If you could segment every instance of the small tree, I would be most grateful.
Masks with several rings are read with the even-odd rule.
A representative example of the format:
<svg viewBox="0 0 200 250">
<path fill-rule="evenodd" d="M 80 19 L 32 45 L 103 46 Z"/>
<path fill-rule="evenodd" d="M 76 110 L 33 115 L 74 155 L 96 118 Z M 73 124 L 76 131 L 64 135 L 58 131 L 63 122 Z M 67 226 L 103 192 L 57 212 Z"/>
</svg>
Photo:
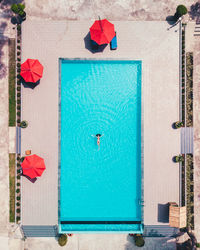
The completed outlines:
<svg viewBox="0 0 200 250">
<path fill-rule="evenodd" d="M 21 11 L 21 15 L 23 11 L 24 13 L 25 5 L 23 4 L 18 3 L 20 4 L 12 4 L 11 6 L 11 10 L 16 14 L 20 14 Z"/>
<path fill-rule="evenodd" d="M 25 7 L 25 6 L 26 5 L 22 4 L 18 3 L 20 4 L 13 4 L 11 5 L 11 9 L 14 13 L 19 15 L 22 19 L 23 20 L 27 19 L 26 18 L 26 12 L 24 11 Z"/>
<path fill-rule="evenodd" d="M 181 5 L 177 6 L 176 12 L 178 18 L 179 17 L 180 17 L 186 14 L 188 13 L 186 12 L 188 12 L 186 7 L 184 5 Z"/>
</svg>

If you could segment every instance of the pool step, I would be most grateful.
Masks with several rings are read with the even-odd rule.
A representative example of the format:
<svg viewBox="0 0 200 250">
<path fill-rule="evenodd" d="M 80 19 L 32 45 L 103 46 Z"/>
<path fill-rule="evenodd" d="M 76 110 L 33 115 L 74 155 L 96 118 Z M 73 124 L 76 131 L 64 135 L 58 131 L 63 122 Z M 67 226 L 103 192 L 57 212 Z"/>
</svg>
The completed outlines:
<svg viewBox="0 0 200 250">
<path fill-rule="evenodd" d="M 168 225 L 145 225 L 144 227 L 144 231 L 143 235 L 146 237 L 174 237 L 178 234 L 179 230 L 179 229 L 172 227 L 171 227 Z"/>
<path fill-rule="evenodd" d="M 194 32 L 194 36 L 200 36 L 200 24 L 198 24 L 200 23 L 196 24 Z"/>
<path fill-rule="evenodd" d="M 25 237 L 56 237 L 58 234 L 58 230 L 57 226 L 51 225 L 53 226 L 33 226 L 35 225 L 31 226 L 24 225 L 21 227 L 23 231 Z"/>
</svg>

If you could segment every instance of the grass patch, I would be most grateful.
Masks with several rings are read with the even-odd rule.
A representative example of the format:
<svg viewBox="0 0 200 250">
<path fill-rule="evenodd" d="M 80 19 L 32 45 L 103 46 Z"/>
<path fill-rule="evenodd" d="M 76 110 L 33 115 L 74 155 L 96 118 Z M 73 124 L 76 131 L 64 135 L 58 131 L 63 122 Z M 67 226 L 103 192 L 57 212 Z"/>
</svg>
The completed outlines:
<svg viewBox="0 0 200 250">
<path fill-rule="evenodd" d="M 9 39 L 9 126 L 15 126 L 16 122 L 16 107 L 15 90 L 15 84 L 16 70 L 15 53 L 15 39 Z"/>
<path fill-rule="evenodd" d="M 10 214 L 9 218 L 10 222 L 15 222 L 15 154 L 9 154 L 9 181 L 10 197 L 10 209 L 9 216 Z"/>
</svg>

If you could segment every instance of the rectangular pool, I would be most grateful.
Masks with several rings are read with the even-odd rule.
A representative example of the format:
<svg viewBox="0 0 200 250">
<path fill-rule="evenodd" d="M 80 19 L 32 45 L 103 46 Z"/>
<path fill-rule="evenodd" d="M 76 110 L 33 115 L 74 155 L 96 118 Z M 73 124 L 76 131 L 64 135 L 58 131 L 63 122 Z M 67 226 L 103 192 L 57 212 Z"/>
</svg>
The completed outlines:
<svg viewBox="0 0 200 250">
<path fill-rule="evenodd" d="M 60 111 L 60 194 L 59 216 L 60 232 L 86 231 L 103 231 L 136 232 L 142 232 L 141 179 L 141 67 L 141 61 L 119 60 L 121 61 L 105 60 L 68 60 L 60 59 L 60 77 L 61 81 L 60 92 L 60 98 L 61 102 Z M 98 148 L 96 134 L 101 134 L 100 144 Z"/>
</svg>

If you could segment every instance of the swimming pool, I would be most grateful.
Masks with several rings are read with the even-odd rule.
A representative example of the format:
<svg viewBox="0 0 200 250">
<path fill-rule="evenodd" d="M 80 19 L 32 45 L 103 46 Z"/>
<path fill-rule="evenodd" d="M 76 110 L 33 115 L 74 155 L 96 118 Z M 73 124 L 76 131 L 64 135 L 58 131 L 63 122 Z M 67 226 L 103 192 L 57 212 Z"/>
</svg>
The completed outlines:
<svg viewBox="0 0 200 250">
<path fill-rule="evenodd" d="M 87 231 L 99 231 L 142 232 L 141 179 L 141 70 L 142 61 L 119 60 L 67 60 L 61 59 L 60 62 L 60 98 L 61 102 L 60 109 L 60 195 L 59 218 L 60 232 Z M 100 147 L 98 147 L 95 135 L 99 133 L 103 136 L 100 139 Z"/>
</svg>

